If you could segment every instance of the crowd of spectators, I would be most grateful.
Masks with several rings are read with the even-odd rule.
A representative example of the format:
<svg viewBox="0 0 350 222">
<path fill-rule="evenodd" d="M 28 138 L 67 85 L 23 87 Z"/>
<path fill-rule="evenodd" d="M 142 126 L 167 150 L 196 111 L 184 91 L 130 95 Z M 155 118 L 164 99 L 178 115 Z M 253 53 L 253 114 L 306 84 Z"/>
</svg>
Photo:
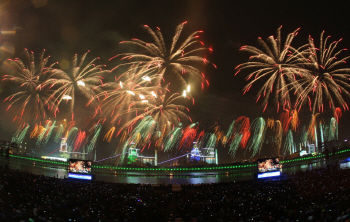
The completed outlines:
<svg viewBox="0 0 350 222">
<path fill-rule="evenodd" d="M 299 172 L 295 175 L 275 180 L 271 180 L 239 181 L 230 183 L 212 184 L 198 186 L 183 186 L 182 192 L 177 194 L 175 200 L 177 216 L 183 218 L 184 221 L 190 221 L 191 218 L 196 218 L 196 221 L 302 221 L 350 221 L 350 169 L 324 169 L 322 168 L 304 172 Z"/>
<path fill-rule="evenodd" d="M 155 221 L 168 221 L 171 210 L 174 210 L 172 218 L 180 218 L 184 221 L 265 221 L 350 221 L 350 169 L 326 169 L 322 168 L 304 172 L 299 172 L 294 175 L 275 180 L 270 179 L 211 184 L 204 184 L 195 186 L 185 185 L 180 192 L 172 192 L 171 186 L 154 187 L 149 185 L 133 184 L 122 184 L 98 182 L 85 182 L 71 181 L 36 175 L 27 172 L 8 170 L 0 170 L 0 221 Z"/>
<path fill-rule="evenodd" d="M 147 185 L 127 184 L 122 184 L 98 182 L 88 183 L 89 182 L 70 181 L 44 176 L 40 176 L 26 172 L 7 170 L 0 170 L 0 221 L 88 221 L 163 221 L 170 213 L 163 210 L 168 207 L 169 196 L 171 189 L 165 186 L 161 187 L 155 187 Z"/>
</svg>

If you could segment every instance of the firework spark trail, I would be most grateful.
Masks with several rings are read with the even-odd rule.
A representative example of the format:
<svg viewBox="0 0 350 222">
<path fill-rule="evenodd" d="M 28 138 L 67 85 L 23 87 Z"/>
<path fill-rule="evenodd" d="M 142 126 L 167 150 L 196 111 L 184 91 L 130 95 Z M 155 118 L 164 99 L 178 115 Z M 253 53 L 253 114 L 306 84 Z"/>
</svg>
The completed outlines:
<svg viewBox="0 0 350 222">
<path fill-rule="evenodd" d="M 11 142 L 16 142 L 19 137 L 19 136 L 22 131 L 23 130 L 21 124 L 17 129 L 15 133 L 12 138 Z"/>
<path fill-rule="evenodd" d="M 334 116 L 336 119 L 339 124 L 339 121 L 342 116 L 342 112 L 341 108 L 337 107 L 334 112 Z"/>
<path fill-rule="evenodd" d="M 133 119 L 129 121 L 122 126 L 120 131 L 125 128 L 131 128 L 138 121 L 146 116 L 151 116 L 158 123 L 158 127 L 166 125 L 166 132 L 170 131 L 173 125 L 178 126 L 181 120 L 189 120 L 192 122 L 189 116 L 184 111 L 190 112 L 188 108 L 182 105 L 174 104 L 174 102 L 184 98 L 176 92 L 167 97 L 167 87 L 164 87 L 164 94 L 158 95 L 155 99 L 155 104 L 151 104 L 147 103 L 147 107 L 140 110 L 139 108 L 135 108 L 127 111 L 126 113 L 130 112 L 134 112 L 138 110 L 142 113 L 138 115 Z M 156 129 L 159 130 L 161 129 Z"/>
<path fill-rule="evenodd" d="M 321 122 L 319 122 L 319 127 L 321 140 L 322 144 L 325 142 L 324 137 L 324 132 L 325 126 L 324 128 L 324 124 L 321 120 Z"/>
<path fill-rule="evenodd" d="M 67 132 L 67 143 L 68 151 L 70 152 L 74 144 L 74 142 L 77 136 L 78 132 L 78 128 L 77 127 L 73 127 L 68 131 Z"/>
<path fill-rule="evenodd" d="M 68 133 L 69 133 L 69 132 L 75 125 L 75 121 L 70 121 L 66 127 L 65 127 Z"/>
<path fill-rule="evenodd" d="M 284 109 L 280 116 L 280 118 L 279 118 L 281 123 L 282 123 L 284 133 L 286 134 L 289 128 L 290 120 L 290 111 L 288 109 Z"/>
<path fill-rule="evenodd" d="M 175 147 L 176 147 L 182 137 L 182 125 L 181 123 L 178 127 L 174 127 L 169 133 L 166 138 L 164 144 L 164 152 L 166 152 L 170 151 Z"/>
<path fill-rule="evenodd" d="M 56 133 L 54 138 L 54 142 L 57 143 L 59 143 L 61 141 L 63 133 L 65 129 L 63 125 L 64 124 L 60 124 L 57 128 Z"/>
<path fill-rule="evenodd" d="M 291 116 L 290 119 L 290 126 L 292 130 L 292 131 L 296 132 L 300 122 L 298 117 L 298 113 L 297 110 L 292 110 Z"/>
<path fill-rule="evenodd" d="M 109 144 L 111 142 L 113 135 L 115 131 L 115 127 L 112 127 L 105 135 L 103 141 L 107 141 Z"/>
<path fill-rule="evenodd" d="M 53 131 L 56 126 L 55 123 L 56 125 L 56 121 L 51 122 L 50 120 L 49 125 L 49 127 L 47 131 L 45 133 L 45 137 L 42 144 L 43 145 L 47 144 L 51 136 Z"/>
<path fill-rule="evenodd" d="M 170 131 L 167 131 L 167 126 L 166 124 L 161 127 L 161 131 L 158 131 L 158 137 L 155 145 L 156 145 L 157 148 L 163 147 L 161 148 L 164 149 L 164 138 L 168 133 Z"/>
<path fill-rule="evenodd" d="M 242 137 L 240 141 L 240 147 L 245 148 L 250 136 L 250 123 L 249 118 L 245 117 L 246 116 L 241 116 L 235 121 L 231 138 L 228 138 L 228 140 L 232 140 L 238 135 L 242 135 Z M 236 140 L 235 143 L 237 142 Z"/>
<path fill-rule="evenodd" d="M 205 144 L 205 141 L 207 141 L 207 138 L 209 133 L 205 133 L 205 132 L 203 129 L 197 136 L 196 140 L 197 142 L 197 147 L 199 148 L 203 148 Z"/>
<path fill-rule="evenodd" d="M 146 54 L 130 53 L 125 53 L 115 56 L 112 58 L 121 57 L 121 60 L 127 60 L 131 61 L 117 66 L 113 70 L 121 66 L 127 65 L 138 64 L 142 61 L 149 69 L 151 73 L 153 73 L 158 76 L 155 84 L 160 84 L 163 79 L 167 79 L 168 75 L 174 76 L 179 80 L 182 85 L 187 85 L 186 81 L 187 77 L 197 80 L 197 79 L 202 81 L 202 85 L 206 84 L 209 85 L 209 82 L 205 79 L 205 75 L 200 73 L 199 68 L 208 63 L 208 60 L 202 55 L 198 55 L 198 52 L 204 51 L 208 51 L 208 49 L 202 47 L 202 42 L 198 40 L 199 35 L 202 31 L 193 32 L 183 43 L 178 43 L 178 41 L 184 26 L 188 22 L 185 22 L 177 26 L 170 49 L 166 48 L 162 33 L 161 33 L 159 27 L 155 32 L 147 25 L 143 26 L 147 33 L 152 37 L 154 42 L 150 43 L 137 39 L 133 39 L 130 41 L 123 41 L 122 44 L 131 44 L 145 50 Z"/>
<path fill-rule="evenodd" d="M 308 143 L 308 131 L 307 126 L 304 125 L 301 130 L 300 137 L 300 141 L 302 145 L 304 148 L 305 150 Z"/>
<path fill-rule="evenodd" d="M 102 90 L 97 86 L 103 85 L 102 81 L 105 74 L 109 73 L 108 69 L 103 71 L 104 65 L 95 65 L 94 62 L 100 58 L 95 58 L 84 67 L 82 67 L 83 64 L 88 52 L 81 57 L 78 63 L 78 56 L 76 53 L 71 64 L 69 72 L 67 73 L 61 70 L 53 75 L 54 78 L 49 79 L 46 83 L 54 87 L 54 91 L 51 95 L 48 101 L 52 101 L 55 105 L 51 108 L 54 112 L 55 116 L 58 111 L 58 107 L 63 100 L 70 100 L 70 110 L 69 110 L 72 115 L 72 122 L 74 118 L 74 113 L 75 97 L 78 91 L 81 92 L 84 97 L 87 101 L 89 100 Z M 95 103 L 92 104 L 96 105 Z"/>
<path fill-rule="evenodd" d="M 120 138 L 119 143 L 117 147 L 114 152 L 115 153 L 111 155 L 113 156 L 114 155 L 118 155 L 118 153 L 120 150 L 124 150 L 123 149 L 124 144 L 126 144 L 128 139 L 128 134 L 125 130 L 122 134 L 122 136 Z M 120 162 L 120 158 L 124 158 L 123 154 L 122 156 L 119 156 L 116 162 L 119 163 L 119 162 L 122 163 L 123 161 Z"/>
<path fill-rule="evenodd" d="M 323 133 L 324 137 L 324 141 L 329 141 L 330 131 L 330 126 L 328 124 L 324 124 L 324 128 Z"/>
<path fill-rule="evenodd" d="M 240 145 L 241 141 L 243 138 L 243 134 L 239 134 L 235 136 L 231 142 L 230 145 L 228 153 L 230 154 L 232 158 L 234 158 L 237 151 Z"/>
<path fill-rule="evenodd" d="M 68 130 L 67 126 L 67 122 L 65 118 L 58 126 L 55 131 L 55 134 L 54 139 L 55 143 L 59 143 L 61 141 L 62 137 L 67 138 L 68 131 L 70 128 Z M 69 122 L 71 128 L 75 123 L 76 122 Z M 65 132 L 65 136 L 64 134 Z"/>
<path fill-rule="evenodd" d="M 194 123 L 186 127 L 183 133 L 183 136 L 179 143 L 179 149 L 183 149 L 190 148 L 192 147 L 193 143 L 196 138 L 198 128 L 194 127 L 198 125 L 198 123 Z"/>
<path fill-rule="evenodd" d="M 226 137 L 227 139 L 231 138 L 233 134 L 233 130 L 235 122 L 235 120 L 233 120 L 233 121 L 229 127 L 228 132 L 227 130 Z M 224 145 L 226 145 L 225 143 Z"/>
<path fill-rule="evenodd" d="M 216 139 L 214 148 L 215 147 L 218 145 L 219 141 L 223 142 L 222 143 L 222 144 L 226 144 L 227 140 L 227 138 L 224 132 L 220 130 L 220 126 L 219 126 L 216 121 L 216 123 L 211 127 L 209 128 L 214 128 L 214 132 Z"/>
<path fill-rule="evenodd" d="M 89 143 L 86 149 L 87 154 L 88 153 L 92 152 L 95 147 L 96 143 L 102 128 L 101 124 L 97 124 L 95 125 L 88 131 L 91 132 L 93 131 L 92 138 L 90 138 L 88 139 Z"/>
<path fill-rule="evenodd" d="M 333 140 L 337 140 L 338 138 L 338 124 L 335 118 L 333 116 L 330 121 L 329 130 L 329 134 L 328 139 L 329 141 Z"/>
<path fill-rule="evenodd" d="M 35 138 L 38 133 L 39 127 L 38 123 L 37 125 L 36 123 L 33 129 L 30 134 L 30 138 Z"/>
<path fill-rule="evenodd" d="M 18 144 L 21 144 L 23 142 L 27 132 L 30 126 L 29 124 L 26 124 L 26 126 L 19 135 L 16 141 L 14 141 Z"/>
<path fill-rule="evenodd" d="M 316 115 L 312 115 L 308 129 L 308 135 L 309 141 L 313 141 L 313 142 L 317 141 L 317 136 L 315 132 L 315 130 L 317 127 L 317 120 L 316 122 L 318 115 L 319 117 L 319 113 L 314 114 Z"/>
<path fill-rule="evenodd" d="M 44 58 L 44 51 L 40 54 L 38 59 L 34 59 L 34 52 L 29 53 L 26 48 L 23 53 L 25 61 L 19 59 L 9 60 L 7 61 L 13 69 L 13 74 L 4 75 L 2 81 L 10 81 L 19 84 L 19 91 L 7 97 L 4 102 L 9 100 L 10 104 L 7 109 L 8 111 L 13 104 L 22 102 L 16 114 L 28 122 L 33 121 L 44 119 L 47 115 L 45 107 L 46 104 L 49 110 L 54 104 L 52 101 L 48 100 L 50 95 L 51 91 L 47 86 L 48 85 L 47 81 L 58 71 L 52 67 L 57 63 L 54 63 L 47 67 L 46 66 L 49 57 Z"/>
<path fill-rule="evenodd" d="M 134 138 L 133 142 L 136 144 L 138 144 L 142 142 L 141 140 L 142 140 L 141 134 L 138 132 L 136 132 L 133 138 Z M 158 131 L 154 132 L 154 135 L 158 134 L 157 133 L 157 132 Z M 156 137 L 154 136 L 153 136 L 152 139 Z"/>
<path fill-rule="evenodd" d="M 285 133 L 289 130 L 287 129 L 291 129 L 295 132 L 296 132 L 300 122 L 298 116 L 298 112 L 295 110 L 289 111 L 291 110 L 285 109 L 284 110 L 280 116 L 280 121 L 282 124 L 284 133 L 287 134 Z"/>
<path fill-rule="evenodd" d="M 111 123 L 119 123 L 118 119 L 129 119 L 134 117 L 134 113 L 130 111 L 130 107 L 141 107 L 144 109 L 147 103 L 154 103 L 154 97 L 157 96 L 155 92 L 163 90 L 158 86 L 152 86 L 150 85 L 154 77 L 147 76 L 147 71 L 145 67 L 131 66 L 126 72 L 122 74 L 112 82 L 108 82 L 99 88 L 104 89 L 90 100 L 90 102 L 98 100 L 100 104 L 95 112 L 99 112 L 102 108 L 103 112 L 102 115 L 107 118 L 111 118 Z M 124 111 L 129 111 L 123 115 L 122 117 L 121 115 Z"/>
<path fill-rule="evenodd" d="M 275 120 L 272 118 L 268 118 L 266 122 L 267 129 L 268 128 L 274 130 L 275 130 Z"/>
<path fill-rule="evenodd" d="M 115 150 L 115 154 L 128 152 L 127 148 L 128 149 L 131 143 L 135 143 L 136 145 L 143 145 L 139 142 L 146 141 L 150 141 L 158 125 L 158 123 L 151 117 L 153 116 L 147 116 L 141 120 L 133 130 L 130 134 L 128 138 L 122 145 L 123 146 L 118 146 L 116 152 Z M 122 164 L 125 158 L 125 155 L 121 155 L 118 160 L 118 164 Z M 136 144 L 137 141 L 138 144 Z"/>
<path fill-rule="evenodd" d="M 292 151 L 294 143 L 293 138 L 293 134 L 291 130 L 288 130 L 285 140 L 283 152 L 283 153 L 285 157 L 288 150 L 289 154 L 292 154 Z"/>
<path fill-rule="evenodd" d="M 29 124 L 26 124 L 23 130 L 22 127 L 19 128 L 14 136 L 13 138 L 12 136 L 12 142 L 14 142 L 18 144 L 21 144 L 23 142 L 27 132 L 30 126 Z"/>
<path fill-rule="evenodd" d="M 217 139 L 216 134 L 214 133 L 210 135 L 208 142 L 207 142 L 205 147 L 210 148 L 214 148 L 216 147 Z"/>
<path fill-rule="evenodd" d="M 86 133 L 85 131 L 81 131 L 79 130 L 78 134 L 74 143 L 74 147 L 73 152 L 79 151 L 82 146 L 86 143 L 85 138 L 86 140 Z"/>
<path fill-rule="evenodd" d="M 274 149 L 276 153 L 275 155 L 280 156 L 281 153 L 280 152 L 282 145 L 283 132 L 283 128 L 282 123 L 278 120 L 276 120 L 275 135 L 276 140 L 275 145 L 275 149 Z"/>
<path fill-rule="evenodd" d="M 348 106 L 344 99 L 346 97 L 350 96 L 348 79 L 350 78 L 350 68 L 342 68 L 341 66 L 345 64 L 350 58 L 350 55 L 342 59 L 339 59 L 339 54 L 346 49 L 337 50 L 336 48 L 341 40 L 334 41 L 327 46 L 327 41 L 330 36 L 329 36 L 324 39 L 324 30 L 320 37 L 320 44 L 319 48 L 316 48 L 314 40 L 309 35 L 309 47 L 302 52 L 303 54 L 308 55 L 307 59 L 308 61 L 303 65 L 305 70 L 307 70 L 306 75 L 300 79 L 298 88 L 302 89 L 295 106 L 299 109 L 301 106 L 308 103 L 310 110 L 314 115 L 317 111 L 322 113 L 329 105 L 329 107 L 333 112 L 335 109 L 336 102 L 345 110 L 349 110 Z M 292 87 L 293 91 L 297 87 Z"/>
<path fill-rule="evenodd" d="M 121 151 L 118 151 L 118 153 L 124 154 L 124 155 L 120 155 L 117 161 L 117 165 L 122 165 L 124 161 L 125 157 L 125 154 L 126 154 L 131 143 L 130 137 L 123 145 L 121 148 Z"/>
<path fill-rule="evenodd" d="M 164 143 L 164 150 L 165 152 L 170 151 L 179 144 L 180 141 L 182 137 L 182 124 L 177 127 L 173 127 L 175 128 L 171 130 L 167 136 Z"/>
<path fill-rule="evenodd" d="M 47 120 L 46 123 L 45 127 L 40 132 L 38 135 L 36 143 L 36 145 L 40 146 L 45 145 L 48 141 L 51 135 L 52 131 L 55 126 L 56 121 L 52 122 L 51 120 Z"/>
<path fill-rule="evenodd" d="M 44 126 L 46 127 L 40 126 L 39 129 L 37 136 L 36 145 L 40 146 L 42 143 L 42 139 L 43 141 L 46 132 L 49 126 L 48 124 L 50 123 L 48 123 Z"/>
<path fill-rule="evenodd" d="M 153 119 L 152 116 L 147 116 L 140 121 L 140 122 L 134 129 L 130 134 L 130 141 L 136 142 L 135 141 L 133 141 L 137 139 L 137 135 L 140 134 L 142 138 L 148 141 L 148 140 L 152 138 L 152 136 L 156 130 L 158 126 L 158 122 Z"/>
<path fill-rule="evenodd" d="M 251 156 L 252 159 L 258 152 L 259 154 L 262 147 L 264 141 L 266 129 L 266 125 L 265 120 L 261 117 L 259 117 L 254 120 L 251 125 L 252 132 L 251 132 L 253 135 L 251 137 L 247 146 L 248 146 L 247 150 L 250 151 L 252 150 L 253 152 Z"/>
<path fill-rule="evenodd" d="M 294 86 L 297 91 L 299 84 L 296 80 L 295 74 L 302 76 L 304 71 L 303 72 L 302 65 L 308 60 L 299 51 L 308 45 L 306 45 L 296 49 L 291 46 L 292 39 L 297 35 L 299 29 L 296 30 L 288 35 L 284 45 L 282 45 L 281 34 L 282 26 L 277 29 L 277 38 L 270 36 L 266 42 L 259 37 L 257 42 L 262 46 L 262 50 L 252 46 L 244 46 L 239 50 L 252 54 L 250 57 L 248 62 L 240 64 L 235 68 L 238 70 L 235 75 L 237 75 L 241 70 L 248 69 L 255 69 L 254 71 L 250 72 L 246 79 L 249 83 L 244 88 L 244 94 L 251 88 L 254 83 L 264 80 L 265 82 L 258 92 L 256 103 L 262 98 L 263 100 L 262 104 L 265 110 L 268 104 L 270 96 L 275 91 L 274 99 L 277 103 L 277 111 L 278 113 L 281 105 L 284 108 L 290 108 L 290 93 L 288 89 L 288 85 Z"/>
</svg>

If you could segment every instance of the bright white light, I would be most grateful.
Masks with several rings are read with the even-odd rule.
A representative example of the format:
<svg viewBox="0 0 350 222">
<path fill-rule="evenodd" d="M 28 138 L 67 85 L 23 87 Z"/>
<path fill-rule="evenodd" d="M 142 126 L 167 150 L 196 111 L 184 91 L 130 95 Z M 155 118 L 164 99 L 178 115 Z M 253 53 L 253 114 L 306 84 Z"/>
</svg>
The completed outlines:
<svg viewBox="0 0 350 222">
<path fill-rule="evenodd" d="M 61 98 L 64 100 L 72 100 L 72 97 L 68 95 L 65 95 Z"/>
<path fill-rule="evenodd" d="M 68 173 L 68 178 L 79 179 L 88 180 L 92 180 L 92 176 L 90 175 L 84 175 L 78 174 Z"/>
<path fill-rule="evenodd" d="M 77 81 L 77 85 L 80 86 L 84 86 L 85 88 L 85 84 L 82 80 L 78 80 L 80 81 Z"/>
<path fill-rule="evenodd" d="M 187 88 L 187 92 L 190 92 L 190 85 L 188 85 Z"/>
<path fill-rule="evenodd" d="M 187 94 L 186 90 L 183 90 L 183 93 L 182 95 L 185 99 L 187 95 Z"/>
<path fill-rule="evenodd" d="M 131 91 L 127 90 L 126 92 L 134 96 L 135 96 L 135 93 Z"/>
<path fill-rule="evenodd" d="M 147 103 L 148 103 L 148 100 L 143 100 L 140 102 Z"/>
<path fill-rule="evenodd" d="M 41 156 L 42 159 L 57 160 L 65 162 L 67 162 L 67 159 L 65 158 L 53 157 L 45 156 Z"/>
<path fill-rule="evenodd" d="M 262 178 L 273 177 L 279 176 L 281 175 L 280 171 L 272 171 L 274 172 L 270 172 L 259 174 L 258 173 L 258 178 Z"/>
<path fill-rule="evenodd" d="M 122 89 L 123 87 L 123 85 L 121 81 L 120 81 L 119 85 L 120 85 Z"/>
<path fill-rule="evenodd" d="M 143 76 L 142 79 L 146 81 L 151 81 L 150 77 L 146 76 Z"/>
<path fill-rule="evenodd" d="M 157 96 L 155 92 L 153 91 L 152 90 L 151 95 L 153 95 L 156 99 L 157 97 Z"/>
<path fill-rule="evenodd" d="M 141 93 L 139 96 L 139 98 L 143 100 L 144 98 L 145 100 L 145 95 L 144 97 Z"/>
</svg>

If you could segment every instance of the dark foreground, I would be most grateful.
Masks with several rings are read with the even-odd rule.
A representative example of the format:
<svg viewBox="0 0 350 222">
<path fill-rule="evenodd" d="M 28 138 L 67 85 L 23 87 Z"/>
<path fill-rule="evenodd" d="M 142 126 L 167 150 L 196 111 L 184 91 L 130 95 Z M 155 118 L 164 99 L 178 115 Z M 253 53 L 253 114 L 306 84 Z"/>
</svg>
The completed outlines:
<svg viewBox="0 0 350 222">
<path fill-rule="evenodd" d="M 51 177 L 40 176 L 26 172 L 1 169 L 0 174 L 0 221 L 139 221 L 292 221 L 350 221 L 350 169 L 326 169 L 320 168 L 310 171 L 302 172 L 277 180 L 253 181 L 240 181 L 228 183 L 209 184 L 193 186 L 189 185 L 183 186 L 181 191 L 172 191 L 172 186 L 155 186 L 135 184 L 122 184 L 99 182 L 89 183 L 63 180 Z"/>
</svg>

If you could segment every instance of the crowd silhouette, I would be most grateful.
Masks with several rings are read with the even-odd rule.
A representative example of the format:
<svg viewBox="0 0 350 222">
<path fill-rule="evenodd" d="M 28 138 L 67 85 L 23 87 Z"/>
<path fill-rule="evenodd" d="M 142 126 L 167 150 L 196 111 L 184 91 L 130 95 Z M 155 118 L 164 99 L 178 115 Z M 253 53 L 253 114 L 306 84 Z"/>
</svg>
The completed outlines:
<svg viewBox="0 0 350 222">
<path fill-rule="evenodd" d="M 268 179 L 260 180 L 240 181 L 225 183 L 193 185 L 183 185 L 181 191 L 173 192 L 170 186 L 156 186 L 137 184 L 123 184 L 99 182 L 87 182 L 73 181 L 37 175 L 31 173 L 6 169 L 0 169 L 0 221 L 129 221 L 169 221 L 169 215 L 172 214 L 172 220 L 179 218 L 183 221 L 335 221 L 350 221 L 350 169 L 326 168 L 319 168 L 272 180 Z"/>
</svg>

